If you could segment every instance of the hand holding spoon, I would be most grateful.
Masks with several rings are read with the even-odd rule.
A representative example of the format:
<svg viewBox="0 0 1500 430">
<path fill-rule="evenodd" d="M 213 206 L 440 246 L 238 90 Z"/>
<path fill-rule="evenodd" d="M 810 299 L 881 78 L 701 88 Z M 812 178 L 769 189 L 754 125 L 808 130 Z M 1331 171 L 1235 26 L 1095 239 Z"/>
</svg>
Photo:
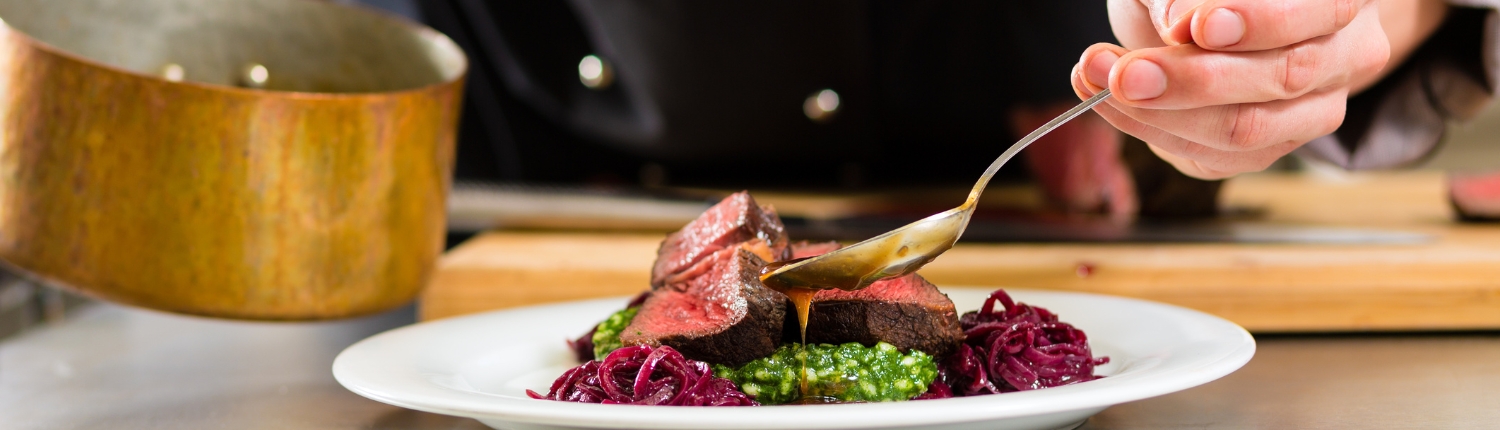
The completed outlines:
<svg viewBox="0 0 1500 430">
<path fill-rule="evenodd" d="M 1107 99 L 1111 93 L 1108 88 L 1060 115 L 1024 137 L 1001 154 L 986 170 L 977 182 L 962 205 L 841 249 L 815 257 L 785 262 L 762 276 L 762 281 L 779 291 L 788 288 L 859 290 L 881 279 L 913 273 L 953 246 L 966 228 L 982 192 L 999 168 L 1034 141 Z"/>
</svg>

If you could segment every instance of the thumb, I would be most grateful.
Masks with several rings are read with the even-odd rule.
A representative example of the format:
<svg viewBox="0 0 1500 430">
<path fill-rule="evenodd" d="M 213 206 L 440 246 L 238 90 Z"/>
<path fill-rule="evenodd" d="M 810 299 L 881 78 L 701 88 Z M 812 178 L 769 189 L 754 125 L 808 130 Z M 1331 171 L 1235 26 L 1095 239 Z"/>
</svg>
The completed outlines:
<svg viewBox="0 0 1500 430">
<path fill-rule="evenodd" d="M 1208 0 L 1141 0 L 1148 9 L 1152 22 L 1163 42 L 1169 45 L 1178 45 L 1192 42 L 1192 37 L 1190 23 L 1194 11 Z"/>
</svg>

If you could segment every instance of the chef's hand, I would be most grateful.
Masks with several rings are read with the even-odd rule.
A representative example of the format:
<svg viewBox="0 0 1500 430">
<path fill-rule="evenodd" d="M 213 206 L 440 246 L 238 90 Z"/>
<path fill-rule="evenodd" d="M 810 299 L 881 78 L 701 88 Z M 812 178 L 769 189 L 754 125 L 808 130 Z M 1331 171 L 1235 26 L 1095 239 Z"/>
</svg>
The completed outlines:
<svg viewBox="0 0 1500 430">
<path fill-rule="evenodd" d="M 1122 135 L 1096 114 L 1087 113 L 1065 124 L 1041 138 L 1021 153 L 1050 203 L 1069 213 L 1105 213 L 1116 221 L 1125 222 L 1134 219 L 1138 211 L 1138 202 L 1131 173 L 1121 156 Z M 1044 106 L 1017 106 L 1010 112 L 1010 121 L 1013 129 L 1023 132 L 1033 130 L 1073 107 L 1076 103 L 1065 102 Z"/>
<path fill-rule="evenodd" d="M 1103 43 L 1087 49 L 1073 72 L 1073 85 L 1080 98 L 1089 97 L 1106 87 L 1113 89 L 1113 98 L 1094 109 L 1115 127 L 1147 142 L 1156 154 L 1190 176 L 1214 180 L 1261 169 L 1308 141 L 1335 131 L 1343 120 L 1348 96 L 1379 79 L 1399 36 L 1386 37 L 1377 0 L 1109 0 L 1109 13 L 1114 32 L 1125 48 Z M 1433 31 L 1426 27 L 1413 43 L 1402 40 L 1402 56 Z M 1414 4 L 1420 0 L 1394 0 Z"/>
</svg>

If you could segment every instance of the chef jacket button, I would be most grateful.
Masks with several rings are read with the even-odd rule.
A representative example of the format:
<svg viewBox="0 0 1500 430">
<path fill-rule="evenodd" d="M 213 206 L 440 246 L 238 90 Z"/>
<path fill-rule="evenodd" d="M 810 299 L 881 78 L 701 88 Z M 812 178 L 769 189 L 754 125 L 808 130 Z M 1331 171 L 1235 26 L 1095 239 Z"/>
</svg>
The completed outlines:
<svg viewBox="0 0 1500 430">
<path fill-rule="evenodd" d="M 185 70 L 181 65 L 174 63 L 166 63 L 161 70 L 161 77 L 169 81 L 176 82 L 182 82 L 185 78 Z"/>
<path fill-rule="evenodd" d="M 261 89 L 265 88 L 269 77 L 269 72 L 265 65 L 253 63 L 248 65 L 243 69 L 243 73 L 240 78 L 239 85 L 246 88 Z"/>
<path fill-rule="evenodd" d="M 807 97 L 804 102 L 803 107 L 804 114 L 814 122 L 821 123 L 829 121 L 838 111 L 840 107 L 840 97 L 836 91 L 829 89 L 824 89 Z"/>
<path fill-rule="evenodd" d="M 607 88 L 612 84 L 613 76 L 612 67 L 609 62 L 593 54 L 585 56 L 581 59 L 578 65 L 579 78 L 583 85 L 594 90 L 603 90 Z"/>
</svg>

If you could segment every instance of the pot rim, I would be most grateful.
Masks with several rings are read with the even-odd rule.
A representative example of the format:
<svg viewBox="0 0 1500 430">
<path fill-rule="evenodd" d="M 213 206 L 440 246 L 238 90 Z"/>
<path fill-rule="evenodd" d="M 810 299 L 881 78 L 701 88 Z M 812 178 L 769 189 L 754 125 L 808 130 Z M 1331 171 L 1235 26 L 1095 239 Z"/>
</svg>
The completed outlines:
<svg viewBox="0 0 1500 430">
<path fill-rule="evenodd" d="M 14 35 L 24 43 L 41 52 L 83 65 L 122 75 L 169 85 L 180 85 L 196 89 L 235 95 L 260 97 L 267 96 L 295 100 L 317 101 L 322 100 L 357 100 L 382 98 L 439 91 L 443 88 L 460 84 L 466 79 L 469 69 L 469 60 L 466 52 L 446 35 L 432 28 L 397 15 L 363 6 L 351 5 L 329 2 L 319 2 L 331 7 L 344 8 L 353 13 L 362 13 L 373 19 L 387 20 L 413 33 L 436 42 L 443 49 L 451 49 L 458 61 L 456 73 L 450 78 L 434 83 L 417 87 L 377 92 L 316 92 L 275 90 L 248 88 L 185 80 L 173 81 L 159 76 L 118 67 L 77 54 L 45 42 L 12 26 L 0 15 L 0 35 Z"/>
</svg>

